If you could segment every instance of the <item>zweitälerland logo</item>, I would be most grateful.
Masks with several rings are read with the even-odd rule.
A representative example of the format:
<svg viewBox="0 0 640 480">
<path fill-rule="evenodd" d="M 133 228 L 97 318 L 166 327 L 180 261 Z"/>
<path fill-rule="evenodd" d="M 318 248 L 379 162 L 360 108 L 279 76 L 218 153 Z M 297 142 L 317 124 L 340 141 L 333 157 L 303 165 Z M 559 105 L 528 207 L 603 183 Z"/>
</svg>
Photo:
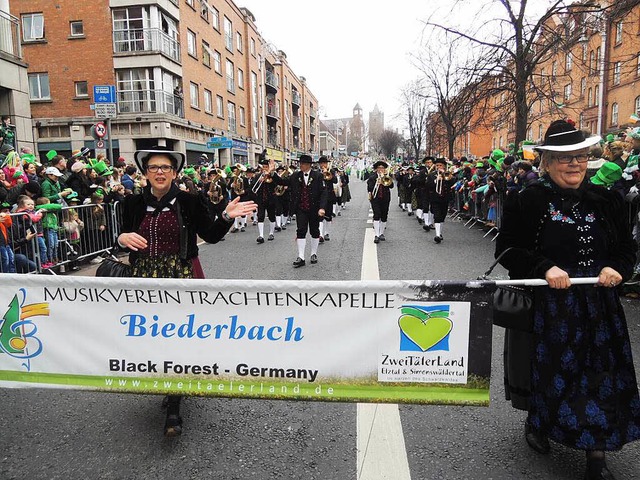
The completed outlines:
<svg viewBox="0 0 640 480">
<path fill-rule="evenodd" d="M 449 336 L 453 328 L 453 322 L 449 319 L 450 313 L 450 305 L 423 306 L 413 305 L 403 305 L 401 308 L 401 315 L 398 321 L 400 332 L 400 351 L 418 351 L 422 352 L 442 350 L 443 351 L 449 351 Z"/>
<path fill-rule="evenodd" d="M 8 309 L 0 321 L 0 353 L 4 353 L 14 358 L 26 360 L 22 365 L 29 371 L 30 369 L 30 359 L 35 357 L 41 353 L 42 349 L 42 343 L 37 337 L 37 327 L 29 318 L 36 316 L 48 316 L 50 312 L 48 303 L 25 304 L 27 295 L 25 289 L 20 289 L 19 294 L 15 294 L 9 304 Z M 20 302 L 18 296 L 20 293 L 22 297 L 22 302 Z"/>
</svg>

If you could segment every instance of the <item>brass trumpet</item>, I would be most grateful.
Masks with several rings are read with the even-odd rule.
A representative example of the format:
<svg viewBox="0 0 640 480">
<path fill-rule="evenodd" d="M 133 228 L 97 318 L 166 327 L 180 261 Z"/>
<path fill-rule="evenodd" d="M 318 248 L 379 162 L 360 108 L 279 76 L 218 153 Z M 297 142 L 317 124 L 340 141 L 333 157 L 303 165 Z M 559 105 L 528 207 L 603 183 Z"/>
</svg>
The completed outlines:
<svg viewBox="0 0 640 480">
<path fill-rule="evenodd" d="M 323 171 L 322 172 L 324 181 L 328 181 L 329 182 L 333 180 L 333 173 L 327 168 L 328 169 L 323 169 Z"/>
</svg>

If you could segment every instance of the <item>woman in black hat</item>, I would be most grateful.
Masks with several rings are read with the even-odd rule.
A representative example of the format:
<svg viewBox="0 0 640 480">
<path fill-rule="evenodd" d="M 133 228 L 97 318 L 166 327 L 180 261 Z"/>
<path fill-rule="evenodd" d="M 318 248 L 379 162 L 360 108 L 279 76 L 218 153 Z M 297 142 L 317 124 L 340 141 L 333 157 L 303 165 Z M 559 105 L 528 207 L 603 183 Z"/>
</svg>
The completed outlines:
<svg viewBox="0 0 640 480">
<path fill-rule="evenodd" d="M 605 451 L 619 450 L 625 444 L 640 438 L 640 402 L 625 315 L 619 297 L 619 286 L 632 275 L 636 251 L 620 196 L 585 180 L 589 147 L 600 140 L 598 136 L 587 137 L 563 119 L 552 123 L 545 135 L 544 144 L 537 148 L 542 154 L 540 180 L 517 194 L 507 196 L 502 225 L 496 248 L 496 256 L 510 248 L 500 262 L 509 272 L 511 278 L 544 278 L 549 286 L 535 288 L 533 333 L 507 329 L 505 340 L 505 390 L 514 407 L 528 410 L 524 436 L 530 447 L 540 453 L 549 453 L 551 440 L 573 448 L 586 451 L 587 467 L 585 479 L 614 479 L 605 462 Z M 597 289 L 590 285 L 572 285 L 570 277 L 598 277 Z"/>
<path fill-rule="evenodd" d="M 185 155 L 159 145 L 149 150 L 136 151 L 134 156 L 137 166 L 147 179 L 147 184 L 142 193 L 127 196 L 124 201 L 122 226 L 118 241 L 119 245 L 129 250 L 129 257 L 134 277 L 147 278 L 205 278 L 198 257 L 197 236 L 209 243 L 216 243 L 226 234 L 236 217 L 250 213 L 255 207 L 254 202 L 240 202 L 239 196 L 230 202 L 219 218 L 213 219 L 203 197 L 180 190 L 175 181 L 185 162 Z M 182 420 L 179 412 L 181 396 L 169 395 L 165 400 L 167 408 L 164 432 L 166 436 L 180 435 L 182 431 Z"/>
</svg>

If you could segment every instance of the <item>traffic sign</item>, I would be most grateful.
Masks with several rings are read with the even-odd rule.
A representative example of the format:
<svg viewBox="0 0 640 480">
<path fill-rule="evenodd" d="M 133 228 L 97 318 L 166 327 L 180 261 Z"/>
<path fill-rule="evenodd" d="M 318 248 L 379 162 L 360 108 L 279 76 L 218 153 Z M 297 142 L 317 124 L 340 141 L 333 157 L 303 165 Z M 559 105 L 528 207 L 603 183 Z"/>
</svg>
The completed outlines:
<svg viewBox="0 0 640 480">
<path fill-rule="evenodd" d="M 93 90 L 94 96 L 94 103 L 98 104 L 101 103 L 116 103 L 116 90 L 114 85 L 95 85 Z"/>
<path fill-rule="evenodd" d="M 96 135 L 100 138 L 104 138 L 106 136 L 107 132 L 107 128 L 105 124 L 101 122 L 97 122 L 95 126 L 95 131 Z"/>
<path fill-rule="evenodd" d="M 117 115 L 117 109 L 115 103 L 97 103 L 95 106 L 95 118 L 115 118 Z"/>
<path fill-rule="evenodd" d="M 96 140 L 95 143 L 95 148 L 98 149 L 104 149 L 105 147 L 105 141 L 103 140 Z"/>
</svg>

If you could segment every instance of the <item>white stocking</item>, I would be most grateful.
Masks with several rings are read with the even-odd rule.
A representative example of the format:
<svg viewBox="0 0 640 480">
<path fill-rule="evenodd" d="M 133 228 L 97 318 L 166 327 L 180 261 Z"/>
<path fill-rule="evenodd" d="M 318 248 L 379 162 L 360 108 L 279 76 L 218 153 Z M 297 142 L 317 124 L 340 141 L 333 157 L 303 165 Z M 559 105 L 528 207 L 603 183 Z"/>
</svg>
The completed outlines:
<svg viewBox="0 0 640 480">
<path fill-rule="evenodd" d="M 302 238 L 304 239 L 297 239 L 298 255 L 298 257 L 304 260 L 305 256 L 305 253 L 306 239 Z"/>
</svg>

